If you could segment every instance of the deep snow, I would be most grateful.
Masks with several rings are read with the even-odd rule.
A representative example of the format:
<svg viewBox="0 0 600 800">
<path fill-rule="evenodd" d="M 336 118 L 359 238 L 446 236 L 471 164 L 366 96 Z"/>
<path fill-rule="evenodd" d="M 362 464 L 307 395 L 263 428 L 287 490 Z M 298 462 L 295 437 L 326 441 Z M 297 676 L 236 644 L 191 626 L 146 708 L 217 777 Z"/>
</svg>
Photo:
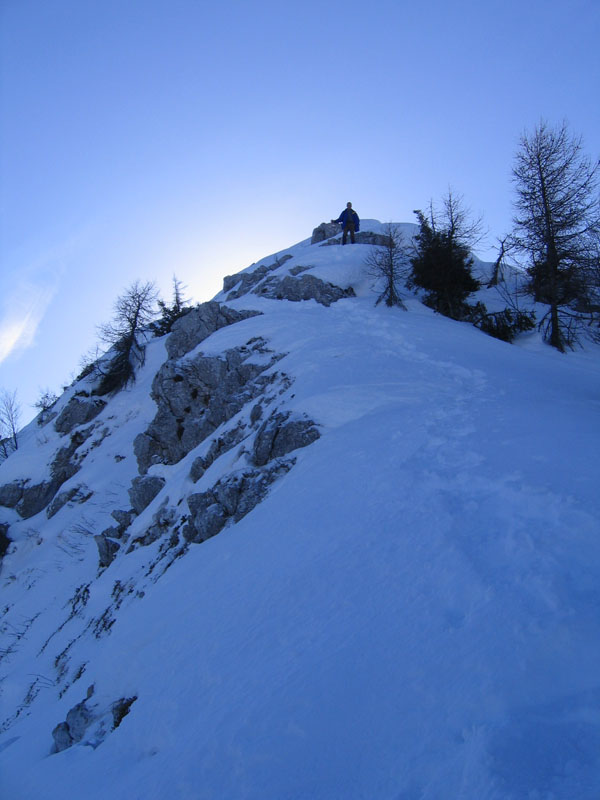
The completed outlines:
<svg viewBox="0 0 600 800">
<path fill-rule="evenodd" d="M 1 666 L 2 720 L 11 719 L 29 692 L 35 696 L 0 736 L 0 796 L 17 800 L 36 798 L 268 800 L 438 800 L 596 800 L 600 795 L 600 519 L 598 450 L 600 370 L 596 347 L 560 356 L 531 333 L 512 346 L 435 314 L 408 296 L 406 311 L 378 306 L 363 264 L 367 246 L 319 247 L 304 241 L 287 251 L 294 256 L 275 275 L 299 265 L 340 286 L 353 285 L 358 295 L 324 308 L 313 301 L 294 303 L 247 295 L 228 305 L 264 313 L 219 331 L 198 346 L 208 356 L 262 335 L 275 351 L 289 354 L 276 365 L 295 380 L 284 398 L 286 408 L 310 415 L 321 427 L 321 439 L 296 453 L 297 463 L 248 516 L 178 559 L 158 580 L 147 571 L 160 543 L 125 554 L 97 577 L 97 552 L 89 532 L 107 527 L 111 508 L 127 508 L 127 486 L 137 470 L 131 444 L 155 414 L 149 391 L 153 375 L 165 357 L 164 340 L 150 342 L 146 364 L 134 386 L 116 396 L 101 414 L 111 432 L 89 455 L 73 480 L 94 487 L 94 497 L 84 505 L 67 506 L 49 521 L 43 513 L 22 522 L 9 509 L 0 509 L 15 541 L 0 574 L 4 641 L 15 645 Z M 120 726 L 99 744 L 91 739 L 52 755 L 52 730 L 92 685 L 100 707 L 122 697 L 138 697 Z M 0 467 L 0 486 L 17 477 L 41 477 L 59 436 L 33 423 L 23 432 L 21 449 Z M 176 466 L 152 468 L 169 479 L 164 491 L 135 523 L 141 531 L 165 493 L 176 499 L 188 493 L 191 454 Z M 106 608 L 117 580 L 133 588 L 117 611 L 110 633 L 98 639 L 84 628 Z M 61 696 L 55 658 L 79 635 L 69 652 L 71 673 L 85 664 L 83 675 Z M 90 602 L 65 623 L 75 588 L 90 583 Z M 231 468 L 232 454 L 224 454 L 201 480 L 208 485 Z"/>
</svg>

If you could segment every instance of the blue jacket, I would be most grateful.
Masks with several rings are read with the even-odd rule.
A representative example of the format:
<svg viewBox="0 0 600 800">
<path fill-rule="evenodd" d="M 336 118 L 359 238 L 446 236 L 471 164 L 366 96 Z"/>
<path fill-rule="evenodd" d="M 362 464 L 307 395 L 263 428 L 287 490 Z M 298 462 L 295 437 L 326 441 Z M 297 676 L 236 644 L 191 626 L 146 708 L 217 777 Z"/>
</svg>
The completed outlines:
<svg viewBox="0 0 600 800">
<path fill-rule="evenodd" d="M 349 220 L 354 222 L 355 231 L 358 232 L 359 230 L 360 221 L 358 216 L 356 212 L 352 209 L 345 208 L 342 212 L 336 221 L 340 223 L 345 226 L 348 220 L 349 213 L 352 214 L 352 218 L 353 219 Z"/>
</svg>

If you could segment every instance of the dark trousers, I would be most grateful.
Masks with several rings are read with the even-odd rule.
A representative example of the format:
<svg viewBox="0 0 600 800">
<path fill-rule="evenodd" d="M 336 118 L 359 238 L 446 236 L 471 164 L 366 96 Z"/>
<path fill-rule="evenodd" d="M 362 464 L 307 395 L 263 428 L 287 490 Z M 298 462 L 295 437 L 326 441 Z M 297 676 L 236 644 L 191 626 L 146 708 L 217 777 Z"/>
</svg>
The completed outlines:
<svg viewBox="0 0 600 800">
<path fill-rule="evenodd" d="M 343 232 L 342 245 L 346 245 L 348 232 L 350 233 L 351 243 L 355 244 L 355 227 L 354 222 L 349 222 L 344 225 Z"/>
</svg>

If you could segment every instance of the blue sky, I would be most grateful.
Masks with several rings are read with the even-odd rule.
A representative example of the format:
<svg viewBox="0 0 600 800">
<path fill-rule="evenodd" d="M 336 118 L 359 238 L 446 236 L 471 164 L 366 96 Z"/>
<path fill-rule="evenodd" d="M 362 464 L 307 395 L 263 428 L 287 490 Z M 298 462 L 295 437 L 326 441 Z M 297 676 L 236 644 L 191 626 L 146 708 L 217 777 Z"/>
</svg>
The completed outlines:
<svg viewBox="0 0 600 800">
<path fill-rule="evenodd" d="M 0 187 L 0 387 L 18 391 L 25 420 L 43 387 L 58 391 L 78 372 L 79 358 L 98 341 L 96 326 L 111 318 L 113 301 L 134 279 L 155 280 L 167 298 L 173 273 L 182 280 L 194 302 L 208 300 L 220 289 L 222 277 L 305 238 L 321 222 L 339 214 L 349 199 L 362 217 L 413 222 L 412 212 L 453 188 L 477 214 L 482 213 L 490 235 L 479 255 L 492 258 L 495 238 L 509 230 L 511 215 L 511 164 L 520 134 L 543 118 L 554 124 L 566 119 L 592 156 L 600 154 L 600 55 L 600 4 L 597 0 L 410 3 L 386 0 L 286 4 L 269 0 L 212 2 L 177 0 L 1 0 Z"/>
</svg>

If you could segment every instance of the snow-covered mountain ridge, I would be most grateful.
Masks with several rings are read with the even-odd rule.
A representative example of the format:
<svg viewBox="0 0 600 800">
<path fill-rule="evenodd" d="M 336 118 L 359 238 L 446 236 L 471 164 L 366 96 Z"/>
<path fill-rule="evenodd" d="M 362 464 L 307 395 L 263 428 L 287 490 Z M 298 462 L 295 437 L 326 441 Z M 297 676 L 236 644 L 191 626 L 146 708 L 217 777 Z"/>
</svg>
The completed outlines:
<svg viewBox="0 0 600 800">
<path fill-rule="evenodd" d="M 410 297 L 407 311 L 374 306 L 373 286 L 363 264 L 369 244 L 333 248 L 305 241 L 226 279 L 223 293 L 182 318 L 168 337 L 151 340 L 135 384 L 100 403 L 89 377 L 67 389 L 44 426 L 32 422 L 21 434 L 19 450 L 0 466 L 0 521 L 11 542 L 2 564 L 0 786 L 5 797 L 224 798 L 596 798 L 600 781 L 600 576 L 597 349 L 560 356 L 530 334 L 513 347 L 434 313 Z M 380 224 L 366 220 L 363 232 L 382 233 Z"/>
</svg>

